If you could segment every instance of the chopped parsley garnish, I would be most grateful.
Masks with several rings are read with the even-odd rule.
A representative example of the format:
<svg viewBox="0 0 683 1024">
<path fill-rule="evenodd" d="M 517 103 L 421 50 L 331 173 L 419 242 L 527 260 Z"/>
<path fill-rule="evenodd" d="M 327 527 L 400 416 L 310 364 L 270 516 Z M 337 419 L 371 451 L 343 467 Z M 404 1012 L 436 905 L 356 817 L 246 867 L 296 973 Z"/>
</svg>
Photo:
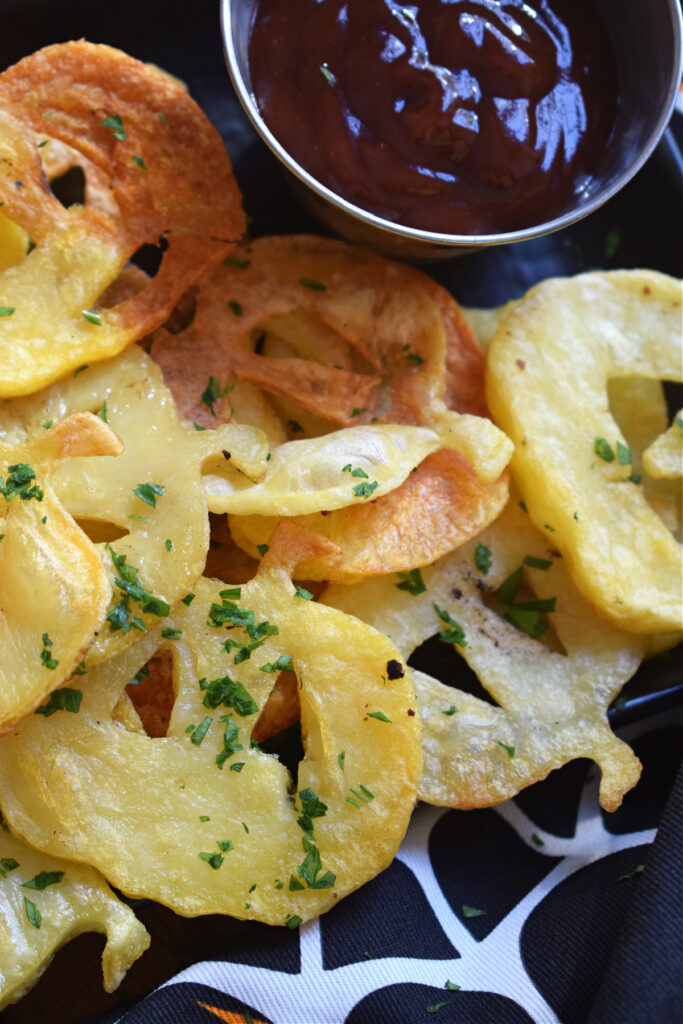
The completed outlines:
<svg viewBox="0 0 683 1024">
<path fill-rule="evenodd" d="M 600 459 L 608 463 L 613 462 L 615 457 L 614 451 L 606 439 L 602 438 L 596 438 L 594 442 L 594 452 Z"/>
<path fill-rule="evenodd" d="M 619 464 L 624 466 L 633 464 L 632 453 L 630 448 L 619 441 L 617 441 L 616 446 L 617 456 Z"/>
<path fill-rule="evenodd" d="M 432 1014 L 436 1013 L 442 1008 L 447 1005 L 448 1005 L 448 1001 L 440 1001 L 439 1003 L 431 1004 L 426 1006 L 426 1012 Z"/>
<path fill-rule="evenodd" d="M 168 122 L 165 116 L 162 112 L 158 112 L 157 117 L 164 127 L 168 127 Z"/>
<path fill-rule="evenodd" d="M 7 823 L 1 810 L 0 811 L 0 829 L 6 833 L 10 833 L 11 831 Z"/>
<path fill-rule="evenodd" d="M 231 765 L 229 770 L 237 773 L 241 772 L 245 765 L 245 762 L 236 762 Z"/>
<path fill-rule="evenodd" d="M 345 771 L 345 751 L 341 751 L 338 756 L 338 763 L 341 771 Z"/>
<path fill-rule="evenodd" d="M 304 884 L 294 875 L 292 874 L 289 881 L 289 890 L 291 891 L 304 890 L 305 888 Z"/>
<path fill-rule="evenodd" d="M 445 983 L 444 988 L 450 991 L 459 991 L 461 988 L 461 986 L 448 980 Z"/>
<path fill-rule="evenodd" d="M 42 501 L 44 496 L 44 490 L 36 484 L 30 485 L 36 478 L 35 471 L 27 464 L 8 465 L 8 474 L 6 484 L 0 475 L 0 492 L 8 503 L 13 497 L 17 496 L 22 500 L 33 500 Z"/>
<path fill-rule="evenodd" d="M 200 822 L 206 822 L 210 821 L 210 816 L 206 815 L 200 815 L 199 818 Z"/>
<path fill-rule="evenodd" d="M 127 137 L 121 117 L 117 114 L 114 114 L 107 117 L 100 122 L 102 127 L 109 129 L 117 140 L 124 141 Z"/>
<path fill-rule="evenodd" d="M 132 158 L 133 163 L 138 167 L 146 171 L 147 167 L 145 163 L 143 158 L 138 155 L 134 155 Z"/>
<path fill-rule="evenodd" d="M 198 857 L 207 863 L 208 863 L 211 868 L 215 870 L 219 869 L 224 861 L 224 857 L 219 853 L 215 853 L 199 852 Z"/>
<path fill-rule="evenodd" d="M 255 713 L 259 710 L 258 705 L 240 682 L 234 680 L 227 675 L 213 680 L 209 683 L 203 678 L 199 680 L 200 689 L 205 692 L 203 703 L 206 708 L 216 708 L 221 705 L 232 708 L 239 716 L 244 717 Z"/>
<path fill-rule="evenodd" d="M 521 566 L 511 573 L 503 582 L 498 589 L 497 594 L 500 601 L 505 604 L 512 604 L 515 600 L 522 583 L 523 577 L 523 567 Z"/>
<path fill-rule="evenodd" d="M 41 928 L 42 915 L 33 902 L 26 897 L 24 897 L 24 905 L 26 916 L 30 924 L 37 929 Z"/>
<path fill-rule="evenodd" d="M 50 696 L 46 703 L 35 709 L 35 714 L 44 716 L 46 718 L 59 711 L 64 711 L 72 713 L 79 713 L 82 697 L 82 692 L 78 690 L 66 687 L 54 691 Z"/>
<path fill-rule="evenodd" d="M 50 648 L 52 648 L 53 644 L 47 633 L 43 633 L 42 637 L 43 649 L 40 656 L 42 664 L 48 669 L 53 670 L 57 668 L 59 661 L 53 658 L 50 653 Z"/>
<path fill-rule="evenodd" d="M 13 858 L 2 858 L 0 861 L 0 878 L 6 878 L 9 873 L 19 867 L 21 865 Z"/>
<path fill-rule="evenodd" d="M 191 604 L 195 597 L 195 594 L 190 592 L 181 599 L 181 603 L 185 604 L 187 607 Z"/>
<path fill-rule="evenodd" d="M 166 550 L 170 552 L 173 548 L 173 543 L 168 537 L 165 541 L 165 546 Z"/>
<path fill-rule="evenodd" d="M 190 738 L 192 743 L 197 746 L 200 746 L 207 733 L 211 725 L 213 720 L 210 716 L 206 716 L 198 726 L 193 731 Z"/>
<path fill-rule="evenodd" d="M 251 260 L 247 259 L 240 259 L 234 256 L 228 256 L 223 260 L 223 264 L 227 266 L 232 266 L 245 271 L 251 264 Z"/>
<path fill-rule="evenodd" d="M 540 558 L 529 555 L 524 558 L 524 564 L 530 567 L 545 570 L 549 569 L 553 564 L 551 560 Z"/>
<path fill-rule="evenodd" d="M 473 918 L 483 916 L 487 913 L 485 910 L 479 909 L 472 906 L 462 904 L 462 913 L 465 918 Z"/>
<path fill-rule="evenodd" d="M 337 80 L 336 77 L 330 69 L 327 62 L 323 62 L 320 66 L 320 71 L 330 86 L 334 86 Z"/>
<path fill-rule="evenodd" d="M 463 648 L 467 646 L 467 642 L 463 627 L 454 620 L 446 610 L 441 609 L 433 602 L 433 606 L 440 620 L 452 628 L 445 630 L 441 630 L 439 634 L 439 639 L 443 642 L 449 644 L 454 644 Z"/>
<path fill-rule="evenodd" d="M 293 669 L 292 657 L 288 655 L 281 655 L 272 663 L 267 663 L 260 667 L 260 671 L 264 672 L 271 673 L 289 670 Z"/>
<path fill-rule="evenodd" d="M 157 496 L 163 495 L 165 489 L 163 485 L 148 482 L 138 485 L 133 492 L 138 498 L 151 507 L 156 507 L 157 501 Z"/>
<path fill-rule="evenodd" d="M 279 879 L 276 879 L 274 884 L 276 889 L 280 890 L 284 887 L 284 883 Z"/>
<path fill-rule="evenodd" d="M 518 505 L 523 512 L 528 513 L 528 509 L 524 501 L 520 501 L 519 500 Z"/>
<path fill-rule="evenodd" d="M 234 649 L 238 651 L 233 660 L 236 665 L 250 658 L 252 651 L 261 646 L 268 636 L 278 635 L 278 627 L 265 620 L 256 624 L 253 610 L 240 608 L 225 596 L 232 593 L 239 597 L 240 587 L 220 592 L 221 604 L 213 603 L 210 608 L 207 625 L 219 628 L 225 624 L 228 628 L 241 627 L 247 634 L 251 643 L 246 643 L 229 637 L 224 643 L 224 648 L 228 652 Z"/>
<path fill-rule="evenodd" d="M 144 622 L 137 616 L 130 617 L 129 603 L 131 599 L 140 605 L 142 612 L 152 614 L 160 618 L 169 615 L 170 607 L 166 601 L 153 595 L 142 586 L 137 579 L 138 569 L 127 564 L 125 555 L 120 555 L 107 543 L 106 548 L 109 552 L 118 575 L 114 582 L 123 595 L 122 599 L 110 609 L 106 617 L 110 624 L 110 631 L 122 630 L 125 635 L 133 628 L 146 633 Z"/>
<path fill-rule="evenodd" d="M 515 747 L 507 745 L 501 741 L 497 741 L 497 744 L 503 748 L 506 752 L 509 758 L 513 758 L 515 755 Z"/>
<path fill-rule="evenodd" d="M 540 847 L 544 845 L 544 841 L 535 833 L 531 833 L 531 840 L 535 845 Z"/>
<path fill-rule="evenodd" d="M 352 488 L 354 495 L 361 497 L 368 497 L 376 490 L 379 485 L 377 481 L 370 482 L 364 481 Z"/>
<path fill-rule="evenodd" d="M 108 423 L 107 408 L 106 399 L 103 404 L 102 408 L 98 414 L 100 418 L 101 418 L 103 422 Z"/>
<path fill-rule="evenodd" d="M 89 364 L 83 364 L 76 369 L 73 374 L 73 377 L 75 377 L 89 367 Z"/>
<path fill-rule="evenodd" d="M 128 519 L 139 522 L 147 523 L 148 521 L 147 517 L 136 514 L 130 513 L 126 515 Z"/>
<path fill-rule="evenodd" d="M 51 418 L 50 420 L 49 420 L 42 424 L 43 429 L 47 429 L 46 430 L 51 428 L 54 422 Z"/>
<path fill-rule="evenodd" d="M 267 552 L 268 552 L 269 548 L 269 544 L 260 544 L 256 546 L 256 548 L 260 557 L 264 557 Z"/>
<path fill-rule="evenodd" d="M 414 596 L 426 592 L 426 586 L 419 568 L 404 572 L 398 572 L 397 575 L 401 582 L 394 584 L 396 588 L 407 592 Z"/>
<path fill-rule="evenodd" d="M 287 423 L 287 427 L 291 433 L 303 433 L 304 429 L 301 424 L 294 420 L 290 419 Z"/>
<path fill-rule="evenodd" d="M 458 708 L 454 705 L 452 705 L 447 709 L 443 710 L 443 714 L 447 716 L 451 716 L 458 712 Z"/>
<path fill-rule="evenodd" d="M 214 417 L 217 416 L 214 407 L 216 402 L 230 390 L 229 385 L 222 389 L 219 382 L 214 376 L 210 376 L 207 386 L 201 396 L 201 402 L 207 406 Z"/>
<path fill-rule="evenodd" d="M 302 922 L 302 918 L 298 915 L 286 915 L 285 920 L 287 928 L 292 929 L 297 928 Z"/>
<path fill-rule="evenodd" d="M 62 879 L 64 875 L 64 871 L 58 871 L 50 872 L 42 871 L 29 881 L 22 884 L 22 887 L 32 889 L 38 891 L 42 891 L 51 885 L 58 884 Z"/>
<path fill-rule="evenodd" d="M 304 832 L 313 832 L 313 818 L 325 816 L 328 809 L 327 805 L 322 802 L 311 788 L 308 787 L 298 792 L 301 803 L 301 816 L 296 820 Z"/>
<path fill-rule="evenodd" d="M 683 417 L 681 416 L 675 416 L 673 422 L 675 424 L 683 431 Z"/>
<path fill-rule="evenodd" d="M 0 306 L 0 317 L 8 317 L 14 314 L 16 307 L 12 306 Z"/>
<path fill-rule="evenodd" d="M 220 840 L 222 841 L 217 841 L 217 845 L 222 852 L 228 852 L 233 849 L 233 844 L 231 840 Z"/>
<path fill-rule="evenodd" d="M 169 627 L 161 630 L 161 637 L 164 639 L 175 639 L 179 638 L 183 634 L 183 630 L 179 628 L 173 628 Z"/>
<path fill-rule="evenodd" d="M 638 473 L 631 473 L 627 481 L 639 485 L 642 481 L 642 475 Z"/>
<path fill-rule="evenodd" d="M 361 415 L 367 411 L 367 407 L 360 408 L 354 407 L 350 414 L 352 418 Z"/>
<path fill-rule="evenodd" d="M 228 300 L 228 305 L 232 312 L 237 316 L 243 316 L 243 307 L 238 301 L 230 299 L 232 300 Z"/>
<path fill-rule="evenodd" d="M 644 871 L 644 864 L 638 864 L 632 872 L 621 875 L 617 880 L 619 881 L 631 879 L 636 877 Z"/>
<path fill-rule="evenodd" d="M 310 278 L 306 277 L 301 277 L 298 282 L 303 286 L 311 289 L 315 291 L 325 291 L 327 287 L 326 285 L 315 279 Z"/>
<path fill-rule="evenodd" d="M 313 594 L 308 590 L 296 584 L 295 589 L 295 597 L 310 601 L 313 599 Z"/>
<path fill-rule="evenodd" d="M 221 770 L 226 762 L 238 750 L 243 750 L 243 745 L 237 742 L 239 730 L 233 721 L 231 714 L 220 717 L 219 721 L 225 722 L 224 737 L 223 735 L 224 749 L 216 757 L 216 764 Z"/>
<path fill-rule="evenodd" d="M 82 315 L 85 320 L 94 325 L 101 326 L 102 322 L 101 315 L 92 311 L 88 310 L 82 310 Z"/>
<path fill-rule="evenodd" d="M 391 724 L 392 720 L 381 711 L 374 712 L 369 712 L 367 717 L 375 719 L 382 722 Z"/>
<path fill-rule="evenodd" d="M 491 566 L 492 562 L 490 549 L 486 545 L 478 544 L 475 550 L 474 558 L 475 564 L 478 570 L 485 575 L 487 574 Z"/>
<path fill-rule="evenodd" d="M 242 822 L 242 826 L 246 834 L 249 834 L 249 829 L 245 822 Z"/>
<path fill-rule="evenodd" d="M 74 670 L 73 673 L 75 675 L 82 675 L 86 674 L 87 670 L 85 661 L 83 659 Z"/>
</svg>

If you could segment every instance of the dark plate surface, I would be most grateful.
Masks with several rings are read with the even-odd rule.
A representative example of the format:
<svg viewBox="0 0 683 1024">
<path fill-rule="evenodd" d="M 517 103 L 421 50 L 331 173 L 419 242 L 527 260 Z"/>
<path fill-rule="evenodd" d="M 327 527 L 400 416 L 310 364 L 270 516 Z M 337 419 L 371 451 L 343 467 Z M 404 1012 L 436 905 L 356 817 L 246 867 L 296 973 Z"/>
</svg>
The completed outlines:
<svg viewBox="0 0 683 1024">
<path fill-rule="evenodd" d="M 156 63 L 181 78 L 222 135 L 230 153 L 254 234 L 327 231 L 297 203 L 274 157 L 254 133 L 233 92 L 223 59 L 217 0 L 119 0 L 115 3 L 94 3 L 81 0 L 0 0 L 0 69 L 46 44 L 82 38 L 119 47 L 140 59 Z M 621 193 L 591 217 L 562 232 L 525 243 L 480 252 L 431 266 L 427 269 L 466 306 L 493 306 L 517 297 L 542 278 L 598 268 L 647 267 L 683 277 L 683 250 L 680 227 L 683 222 L 683 162 L 671 129 L 648 163 Z M 152 949 L 130 972 L 116 995 L 106 997 L 100 988 L 99 959 L 103 943 L 99 937 L 82 936 L 60 952 L 37 988 L 23 1002 L 1 1014 L 7 1024 L 43 1022 L 66 1024 L 119 1007 L 124 1008 L 192 962 L 210 957 L 213 943 L 260 941 L 255 930 L 262 928 L 216 917 L 185 921 L 164 908 L 150 904 L 141 908 L 140 916 L 153 935 Z M 674 654 L 649 661 L 630 682 L 618 707 L 610 713 L 615 725 L 625 724 L 645 714 L 669 708 L 683 699 L 679 657 Z"/>
</svg>

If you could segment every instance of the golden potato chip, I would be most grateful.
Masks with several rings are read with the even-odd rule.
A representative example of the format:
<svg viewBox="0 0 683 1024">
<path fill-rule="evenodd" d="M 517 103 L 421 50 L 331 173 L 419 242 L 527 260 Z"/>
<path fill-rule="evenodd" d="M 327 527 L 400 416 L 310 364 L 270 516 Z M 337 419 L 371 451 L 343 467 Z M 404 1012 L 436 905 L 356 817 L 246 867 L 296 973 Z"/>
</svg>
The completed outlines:
<svg viewBox="0 0 683 1024">
<path fill-rule="evenodd" d="M 498 520 L 470 544 L 419 573 L 403 579 L 383 577 L 348 587 L 331 585 L 320 600 L 356 615 L 389 636 L 406 658 L 426 639 L 437 634 L 465 659 L 498 706 L 492 705 L 423 674 L 414 672 L 419 711 L 423 722 L 423 774 L 419 789 L 420 798 L 430 803 L 463 808 L 480 807 L 503 801 L 573 758 L 590 757 L 601 767 L 600 802 L 605 809 L 614 810 L 639 777 L 640 765 L 630 748 L 612 733 L 606 717 L 607 707 L 638 666 L 646 648 L 646 639 L 631 635 L 600 619 L 572 584 L 558 551 L 529 524 L 528 516 L 512 501 Z M 544 645 L 537 637 L 549 635 L 548 620 L 554 629 L 557 642 Z"/>
<path fill-rule="evenodd" d="M 668 430 L 652 443 L 643 454 L 643 465 L 649 475 L 656 479 L 677 479 L 683 476 L 683 408 L 677 414 Z"/>
<path fill-rule="evenodd" d="M 23 444 L 9 444 L 0 437 L 0 615 L 0 734 L 9 730 L 19 718 L 33 710 L 70 676 L 97 631 L 101 628 L 112 591 L 108 577 L 102 566 L 98 551 L 65 510 L 52 487 L 60 464 L 79 456 L 92 456 L 93 463 L 106 462 L 105 475 L 114 460 L 103 460 L 102 455 L 120 455 L 121 444 L 104 422 L 85 412 L 52 425 L 48 419 L 41 424 L 39 433 Z"/>
<path fill-rule="evenodd" d="M 99 540 L 99 554 L 112 582 L 115 595 L 104 626 L 87 654 L 88 665 L 103 660 L 133 641 L 137 630 L 149 626 L 168 613 L 169 607 L 184 596 L 202 572 L 209 542 L 208 512 L 203 489 L 204 470 L 216 479 L 228 460 L 253 477 L 264 471 L 267 448 L 263 435 L 251 428 L 224 423 L 215 431 L 198 431 L 181 427 L 174 404 L 155 364 L 135 345 L 111 361 L 85 368 L 35 395 L 0 403 L 0 424 L 20 423 L 30 439 L 44 434 L 42 425 L 80 411 L 96 412 L 117 432 L 125 448 L 117 460 L 86 458 L 56 468 L 52 479 L 56 494 L 67 510 Z"/>
<path fill-rule="evenodd" d="M 167 735 L 156 739 L 113 723 L 112 711 L 126 685 L 159 647 L 161 632 L 151 632 L 132 649 L 87 672 L 79 714 L 26 718 L 6 741 L 0 773 L 5 813 L 12 827 L 42 850 L 91 863 L 127 895 L 151 897 L 185 915 L 218 912 L 290 926 L 326 910 L 390 863 L 408 824 L 420 771 L 420 732 L 411 680 L 395 648 L 384 636 L 342 613 L 298 597 L 288 575 L 272 557 L 264 560 L 258 577 L 240 589 L 204 579 L 197 584 L 191 605 L 180 604 L 163 628 L 173 652 L 175 701 Z M 289 772 L 277 758 L 249 745 L 251 733 L 282 665 L 291 665 L 298 680 L 305 757 L 298 768 L 298 797 L 291 799 Z"/>
<path fill-rule="evenodd" d="M 317 557 L 299 566 L 301 575 L 308 579 L 352 582 L 359 577 L 408 570 L 430 563 L 476 535 L 494 519 L 505 505 L 508 495 L 507 475 L 492 484 L 481 484 L 464 458 L 454 451 L 443 449 L 427 456 L 398 488 L 366 504 L 356 504 L 330 512 L 326 511 L 293 518 L 294 522 L 331 541 L 339 549 Z M 231 533 L 238 544 L 254 557 L 258 557 L 258 547 L 267 543 L 279 520 L 276 516 L 235 516 L 229 518 Z"/>
<path fill-rule="evenodd" d="M 405 425 L 378 424 L 371 426 L 359 426 L 333 432 L 320 437 L 288 442 L 275 449 L 267 463 L 263 479 L 256 483 L 239 473 L 219 478 L 208 477 L 205 487 L 210 510 L 214 512 L 229 512 L 238 515 L 266 515 L 295 516 L 354 505 L 384 495 L 400 486 L 425 457 L 440 448 L 440 439 L 433 430 Z"/>
<path fill-rule="evenodd" d="M 453 300 L 440 290 L 438 304 L 432 295 L 437 287 L 418 272 L 386 260 L 364 249 L 328 239 L 301 237 L 262 238 L 235 253 L 220 267 L 199 281 L 196 314 L 186 329 L 176 335 L 162 329 L 156 333 L 151 352 L 168 375 L 193 370 L 196 400 L 205 392 L 208 373 L 221 391 L 235 374 L 284 399 L 290 399 L 317 416 L 345 427 L 375 422 L 412 424 L 436 429 L 444 447 L 453 447 L 466 457 L 482 481 L 491 482 L 499 477 L 510 457 L 510 443 L 487 418 L 451 411 L 446 406 L 446 336 L 451 340 L 460 322 L 463 328 L 463 351 L 471 355 L 462 388 L 479 388 L 470 400 L 478 410 L 481 406 L 481 352 Z M 337 365 L 311 359 L 311 317 L 322 323 L 321 346 L 333 331 L 356 355 Z M 258 339 L 275 321 L 290 344 L 299 345 L 297 358 L 274 358 L 258 353 Z M 450 301 L 457 311 L 445 319 L 441 311 Z M 296 326 L 302 310 L 304 329 L 298 342 Z M 363 372 L 354 368 L 354 357 L 362 361 Z M 294 327 L 286 319 L 295 316 Z"/>
<path fill-rule="evenodd" d="M 224 256 L 245 227 L 239 195 L 221 139 L 196 105 L 170 77 L 111 48 L 81 41 L 51 46 L 32 55 L 0 74 L 0 194 L 6 215 L 28 232 L 36 247 L 20 262 L 0 272 L 0 307 L 13 310 L 2 318 L 0 341 L 0 396 L 28 394 L 87 361 L 107 358 L 164 321 L 182 292 L 202 270 Z M 105 209 L 92 206 L 64 208 L 52 194 L 43 173 L 36 132 L 40 132 L 72 147 L 109 179 L 112 203 Z M 143 242 L 157 244 L 162 234 L 168 244 L 158 273 L 140 293 L 110 309 L 97 308 L 97 299 Z"/>
<path fill-rule="evenodd" d="M 29 243 L 29 238 L 27 233 L 10 219 L 0 209 L 0 272 L 21 261 L 26 254 Z"/>
<path fill-rule="evenodd" d="M 547 281 L 533 289 L 502 323 L 490 347 L 487 374 L 487 394 L 494 417 L 516 444 L 512 467 L 535 526 L 546 533 L 562 553 L 578 586 L 605 616 L 625 628 L 642 634 L 680 630 L 683 617 L 681 586 L 681 548 L 648 503 L 632 470 L 632 454 L 608 408 L 607 382 L 612 377 L 645 376 L 675 380 L 681 378 L 681 286 L 674 279 L 649 271 L 615 271 Z"/>
<path fill-rule="evenodd" d="M 150 936 L 128 907 L 117 899 L 102 877 L 93 868 L 56 858 L 36 850 L 11 833 L 1 818 L 3 829 L 0 833 L 0 1004 L 0 1009 L 18 1000 L 33 986 L 61 946 L 82 933 L 90 931 L 105 933 L 107 941 L 102 954 L 103 986 L 107 992 L 114 992 L 127 971 L 149 946 Z"/>
</svg>

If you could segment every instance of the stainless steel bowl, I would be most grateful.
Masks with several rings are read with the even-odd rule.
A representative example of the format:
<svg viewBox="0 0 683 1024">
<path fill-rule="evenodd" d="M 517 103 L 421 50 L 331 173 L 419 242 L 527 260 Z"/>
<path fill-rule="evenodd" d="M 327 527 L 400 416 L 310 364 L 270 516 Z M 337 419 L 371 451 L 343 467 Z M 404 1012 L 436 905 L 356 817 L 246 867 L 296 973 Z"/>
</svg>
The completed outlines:
<svg viewBox="0 0 683 1024">
<path fill-rule="evenodd" d="M 368 242 L 386 254 L 408 259 L 425 260 L 442 259 L 486 246 L 527 240 L 561 229 L 586 216 L 607 201 L 635 175 L 654 150 L 672 114 L 683 70 L 683 27 L 679 0 L 595 0 L 611 37 L 619 76 L 620 102 L 614 132 L 595 176 L 561 216 L 517 231 L 480 235 L 461 235 L 432 232 L 396 224 L 352 204 L 312 177 L 282 146 L 262 118 L 252 87 L 248 57 L 249 36 L 255 0 L 221 0 L 221 19 L 226 61 L 236 92 L 255 129 L 284 166 L 301 201 L 334 230 L 349 240 Z"/>
</svg>

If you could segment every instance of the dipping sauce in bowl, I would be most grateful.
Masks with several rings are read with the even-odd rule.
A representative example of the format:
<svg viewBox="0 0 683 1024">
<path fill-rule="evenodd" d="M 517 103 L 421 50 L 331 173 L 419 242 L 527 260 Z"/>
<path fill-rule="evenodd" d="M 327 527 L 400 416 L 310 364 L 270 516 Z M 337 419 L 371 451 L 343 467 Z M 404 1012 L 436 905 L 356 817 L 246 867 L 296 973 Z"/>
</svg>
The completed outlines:
<svg viewBox="0 0 683 1024">
<path fill-rule="evenodd" d="M 389 0 L 257 0 L 248 51 L 253 88 L 265 123 L 294 159 L 316 179 L 352 203 L 394 223 L 429 231 L 456 234 L 482 234 L 513 231 L 552 219 L 588 188 L 613 129 L 617 107 L 617 74 L 609 38 L 591 0 L 424 0 L 404 5 Z"/>
</svg>

